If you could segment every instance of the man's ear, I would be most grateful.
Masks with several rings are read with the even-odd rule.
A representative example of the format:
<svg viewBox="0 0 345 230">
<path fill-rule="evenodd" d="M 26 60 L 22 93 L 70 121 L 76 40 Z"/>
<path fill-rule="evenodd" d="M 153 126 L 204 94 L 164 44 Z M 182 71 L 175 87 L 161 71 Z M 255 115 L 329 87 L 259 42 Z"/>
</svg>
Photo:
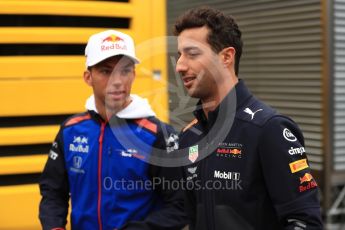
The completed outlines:
<svg viewBox="0 0 345 230">
<path fill-rule="evenodd" d="M 133 75 L 133 82 L 136 77 L 136 70 L 134 66 Z"/>
<path fill-rule="evenodd" d="M 225 48 L 220 52 L 222 60 L 224 67 L 231 67 L 229 66 L 234 65 L 235 61 L 235 54 L 236 52 L 234 48 L 232 47 L 227 47 Z"/>
<path fill-rule="evenodd" d="M 92 86 L 92 81 L 91 72 L 89 70 L 85 70 L 83 75 L 84 79 L 85 82 L 90 86 Z"/>
</svg>

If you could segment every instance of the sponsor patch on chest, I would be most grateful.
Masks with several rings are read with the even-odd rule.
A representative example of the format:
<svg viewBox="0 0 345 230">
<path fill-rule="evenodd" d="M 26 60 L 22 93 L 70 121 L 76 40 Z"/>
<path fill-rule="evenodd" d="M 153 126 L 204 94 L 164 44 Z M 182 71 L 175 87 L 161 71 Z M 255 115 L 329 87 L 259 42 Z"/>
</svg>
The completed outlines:
<svg viewBox="0 0 345 230">
<path fill-rule="evenodd" d="M 239 143 L 227 143 L 223 142 L 225 143 L 219 143 L 219 145 L 217 149 L 215 150 L 216 152 L 216 156 L 220 157 L 233 158 L 240 158 L 242 157 L 243 149 L 243 145 Z"/>
</svg>

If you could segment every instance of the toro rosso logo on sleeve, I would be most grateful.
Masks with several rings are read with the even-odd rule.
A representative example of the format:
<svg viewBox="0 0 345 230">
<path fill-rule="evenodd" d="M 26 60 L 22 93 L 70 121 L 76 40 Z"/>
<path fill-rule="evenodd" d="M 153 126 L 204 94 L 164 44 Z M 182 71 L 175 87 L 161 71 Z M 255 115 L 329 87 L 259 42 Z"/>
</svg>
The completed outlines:
<svg viewBox="0 0 345 230">
<path fill-rule="evenodd" d="M 285 128 L 283 131 L 283 137 L 288 141 L 293 142 L 297 141 L 297 139 L 294 135 L 289 129 Z"/>
<path fill-rule="evenodd" d="M 53 160 L 56 160 L 58 157 L 59 156 L 57 152 L 53 151 L 58 148 L 58 144 L 55 140 L 52 145 L 52 148 L 49 153 L 49 157 Z"/>
<path fill-rule="evenodd" d="M 50 150 L 49 155 L 49 156 L 52 160 L 56 160 L 58 157 L 59 156 L 58 153 L 54 152 L 56 151 Z"/>
</svg>

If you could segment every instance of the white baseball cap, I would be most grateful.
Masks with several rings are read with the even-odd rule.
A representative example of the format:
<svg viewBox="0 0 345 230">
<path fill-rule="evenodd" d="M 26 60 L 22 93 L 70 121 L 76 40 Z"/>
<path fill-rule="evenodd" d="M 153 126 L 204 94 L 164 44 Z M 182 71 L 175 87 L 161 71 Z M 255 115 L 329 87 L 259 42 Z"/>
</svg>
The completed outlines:
<svg viewBox="0 0 345 230">
<path fill-rule="evenodd" d="M 86 48 L 85 47 L 86 65 L 88 67 L 93 66 L 110 57 L 119 55 L 123 55 L 128 57 L 133 60 L 135 64 L 141 63 L 137 57 L 136 58 L 135 51 L 134 42 L 132 38 L 128 35 L 114 30 L 108 30 L 92 35 L 89 39 Z"/>
</svg>

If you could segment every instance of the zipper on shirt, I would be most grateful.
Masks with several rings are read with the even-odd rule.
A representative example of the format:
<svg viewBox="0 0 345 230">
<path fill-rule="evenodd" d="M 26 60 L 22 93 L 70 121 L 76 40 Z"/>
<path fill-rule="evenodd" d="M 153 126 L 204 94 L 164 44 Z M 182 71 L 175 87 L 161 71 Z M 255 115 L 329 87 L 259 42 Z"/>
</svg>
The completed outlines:
<svg viewBox="0 0 345 230">
<path fill-rule="evenodd" d="M 215 229 L 214 216 L 214 203 L 213 194 L 214 196 L 212 189 L 214 188 L 209 189 L 205 188 L 204 193 L 205 203 L 206 221 L 206 225 L 208 230 L 213 230 Z M 210 171 L 209 164 L 209 159 L 207 158 L 211 157 L 212 153 L 208 156 L 203 160 L 203 168 L 202 172 L 205 172 L 204 179 L 205 179 L 204 183 L 205 183 L 209 180 L 212 180 L 213 171 Z M 203 154 L 207 154 L 209 150 L 209 140 L 208 136 L 209 132 L 209 122 L 205 124 L 204 133 L 205 133 L 207 140 L 205 148 L 204 146 L 204 151 L 206 151 L 207 152 Z"/>
<path fill-rule="evenodd" d="M 98 162 L 98 199 L 97 208 L 98 218 L 99 230 L 102 230 L 102 226 L 101 211 L 101 205 L 102 183 L 102 158 L 103 144 L 104 132 L 106 124 L 107 123 L 102 121 L 101 124 L 101 129 L 99 139 L 99 143 Z"/>
<path fill-rule="evenodd" d="M 213 167 L 209 167 L 209 161 L 212 161 L 213 150 L 213 142 L 212 138 L 210 141 L 209 137 L 209 132 L 212 127 L 214 123 L 214 120 L 209 120 L 211 119 L 209 116 L 209 119 L 207 123 L 207 147 L 207 151 L 212 151 L 208 156 L 205 162 L 205 172 L 210 172 L 207 174 L 208 180 L 214 181 L 214 174 Z M 215 206 L 213 186 L 211 190 L 210 188 L 207 192 L 208 203 L 207 204 L 208 206 L 206 210 L 209 210 L 208 214 L 209 212 L 208 218 L 210 221 L 210 229 L 214 230 L 215 228 L 215 213 L 214 215 Z M 211 141 L 211 148 L 209 147 L 210 143 Z"/>
<path fill-rule="evenodd" d="M 206 217 L 207 225 L 207 229 L 212 230 L 216 229 L 215 228 L 214 217 L 214 207 L 213 190 L 209 188 L 210 189 L 205 189 L 205 207 L 206 213 L 207 219 Z M 205 159 L 204 170 L 205 173 L 206 171 L 205 179 L 206 179 L 205 183 L 207 180 L 211 180 L 211 176 L 209 175 L 213 175 L 208 166 L 208 159 Z"/>
</svg>

